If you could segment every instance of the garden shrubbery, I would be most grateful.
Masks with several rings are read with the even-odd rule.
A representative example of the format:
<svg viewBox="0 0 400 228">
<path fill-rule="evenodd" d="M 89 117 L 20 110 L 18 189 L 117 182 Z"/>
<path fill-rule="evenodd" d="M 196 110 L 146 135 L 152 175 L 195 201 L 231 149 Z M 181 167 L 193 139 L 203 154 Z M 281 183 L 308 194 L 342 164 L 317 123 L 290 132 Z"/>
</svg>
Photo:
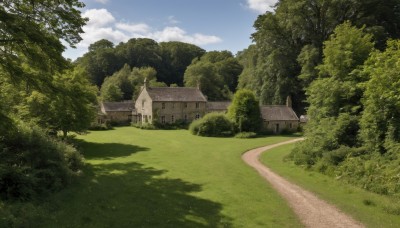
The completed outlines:
<svg viewBox="0 0 400 228">
<path fill-rule="evenodd" d="M 189 127 L 190 132 L 195 135 L 213 137 L 223 137 L 230 136 L 234 135 L 235 132 L 233 123 L 226 117 L 226 115 L 219 113 L 210 113 L 206 115 L 201 119 L 194 121 Z"/>
<path fill-rule="evenodd" d="M 65 143 L 47 135 L 43 130 L 35 126 L 29 126 L 23 123 L 17 123 L 15 129 L 11 131 L 7 137 L 0 138 L 0 198 L 5 200 L 12 199 L 17 199 L 26 200 L 41 195 L 61 189 L 71 182 L 72 178 L 80 173 L 83 166 L 83 158 L 75 148 Z"/>
</svg>

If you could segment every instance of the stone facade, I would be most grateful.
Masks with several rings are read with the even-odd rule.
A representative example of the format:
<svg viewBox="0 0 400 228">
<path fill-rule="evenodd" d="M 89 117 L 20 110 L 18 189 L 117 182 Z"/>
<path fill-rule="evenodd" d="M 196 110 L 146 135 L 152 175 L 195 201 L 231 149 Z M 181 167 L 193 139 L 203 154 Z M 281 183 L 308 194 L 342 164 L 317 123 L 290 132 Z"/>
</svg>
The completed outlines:
<svg viewBox="0 0 400 228">
<path fill-rule="evenodd" d="M 133 123 L 152 123 L 156 121 L 163 124 L 170 123 L 174 123 L 177 121 L 191 122 L 204 116 L 206 112 L 206 108 L 207 100 L 198 88 L 168 87 L 152 88 L 145 84 L 140 93 L 135 103 L 135 111 L 133 114 Z"/>
<path fill-rule="evenodd" d="M 109 122 L 119 124 L 128 124 L 131 122 L 132 118 L 132 112 L 134 109 L 134 103 L 131 101 L 125 101 L 121 102 L 101 102 L 100 105 L 100 112 L 98 115 L 98 123 L 102 123 Z"/>
</svg>

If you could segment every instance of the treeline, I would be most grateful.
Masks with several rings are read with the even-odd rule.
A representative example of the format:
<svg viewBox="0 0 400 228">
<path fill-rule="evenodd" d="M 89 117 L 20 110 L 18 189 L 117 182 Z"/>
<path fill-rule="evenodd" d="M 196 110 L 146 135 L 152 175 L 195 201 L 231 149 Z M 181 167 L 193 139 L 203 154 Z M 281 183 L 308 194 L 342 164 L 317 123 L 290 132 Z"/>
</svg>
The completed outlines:
<svg viewBox="0 0 400 228">
<path fill-rule="evenodd" d="M 75 68 L 61 56 L 65 48 L 60 41 L 63 40 L 72 46 L 81 41 L 82 26 L 86 23 L 78 9 L 84 7 L 83 3 L 76 0 L 51 2 L 31 0 L 33 1 L 1 1 L 0 6 L 0 134 L 0 205 L 9 200 L 30 200 L 47 193 L 59 190 L 70 184 L 74 177 L 80 175 L 83 165 L 83 157 L 73 146 L 67 143 L 67 133 L 71 131 L 80 132 L 86 131 L 96 114 L 96 104 L 97 88 L 91 84 L 84 70 L 78 67 Z M 0 210 L 0 226 L 8 227 L 21 226 L 17 217 L 26 212 L 22 207 L 21 211 L 17 206 L 14 211 Z"/>
<path fill-rule="evenodd" d="M 239 87 L 255 91 L 263 104 L 283 104 L 287 96 L 291 95 L 296 113 L 304 113 L 307 106 L 305 91 L 313 80 L 319 77 L 319 71 L 315 68 L 323 61 L 323 44 L 330 36 L 338 25 L 348 21 L 359 28 L 365 25 L 365 31 L 372 34 L 377 49 L 382 50 L 386 47 L 386 41 L 390 38 L 400 38 L 400 27 L 399 0 L 382 1 L 378 0 L 341 0 L 337 1 L 331 0 L 326 1 L 308 0 L 280 0 L 276 5 L 275 12 L 268 12 L 258 17 L 254 24 L 256 31 L 252 36 L 255 44 L 238 54 L 238 59 L 245 67 L 239 79 Z"/>
<path fill-rule="evenodd" d="M 307 113 L 310 120 L 305 131 L 306 140 L 297 146 L 290 156 L 297 163 L 381 194 L 400 194 L 399 168 L 400 112 L 399 84 L 400 78 L 398 66 L 400 42 L 394 39 L 400 39 L 400 2 L 395 0 L 383 1 L 371 0 L 310 1 L 306 0 L 281 0 L 276 5 L 275 12 L 268 12 L 259 16 L 254 25 L 256 32 L 251 36 L 256 43 L 236 56 L 244 68 L 239 78 L 239 88 L 247 88 L 255 91 L 263 104 L 282 104 L 287 95 L 292 95 L 293 105 L 298 114 Z"/>
<path fill-rule="evenodd" d="M 91 82 L 101 88 L 101 98 L 105 101 L 117 101 L 135 99 L 143 82 L 144 78 L 148 79 L 151 86 L 196 86 L 200 83 L 203 93 L 207 95 L 210 100 L 223 100 L 230 99 L 236 89 L 239 75 L 242 71 L 242 67 L 230 51 L 214 51 L 208 52 L 194 45 L 180 42 L 164 42 L 158 43 L 153 40 L 145 38 L 134 38 L 124 43 L 122 42 L 116 46 L 111 42 L 104 39 L 96 42 L 89 47 L 89 52 L 74 62 L 85 69 Z"/>
</svg>

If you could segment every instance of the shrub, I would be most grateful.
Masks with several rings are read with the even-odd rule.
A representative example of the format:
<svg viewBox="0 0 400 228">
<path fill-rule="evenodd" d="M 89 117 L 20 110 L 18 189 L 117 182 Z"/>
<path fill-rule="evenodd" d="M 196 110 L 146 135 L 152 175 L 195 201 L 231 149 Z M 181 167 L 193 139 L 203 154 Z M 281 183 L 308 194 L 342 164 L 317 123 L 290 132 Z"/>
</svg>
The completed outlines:
<svg viewBox="0 0 400 228">
<path fill-rule="evenodd" d="M 238 132 L 235 136 L 235 138 L 242 138 L 244 139 L 249 138 L 253 138 L 257 137 L 257 133 L 253 132 L 240 132 L 239 134 Z"/>
<path fill-rule="evenodd" d="M 218 113 L 210 113 L 206 115 L 201 119 L 194 121 L 189 127 L 190 132 L 195 135 L 213 137 L 225 137 L 232 136 L 234 133 L 234 129 L 233 124 L 224 114 Z"/>
<path fill-rule="evenodd" d="M 32 127 L 18 122 L 16 131 L 11 132 L 10 136 L 0 141 L 0 176 L 0 198 L 5 199 L 20 199 L 24 200 L 49 192 L 56 191 L 61 189 L 71 182 L 72 178 L 80 173 L 83 163 L 83 158 L 75 148 L 47 135 L 44 131 L 35 126 Z"/>
<path fill-rule="evenodd" d="M 110 122 L 104 122 L 106 123 L 98 124 L 100 123 L 95 123 L 90 126 L 89 129 L 89 130 L 98 131 L 107 130 L 111 130 L 113 128 Z"/>
</svg>

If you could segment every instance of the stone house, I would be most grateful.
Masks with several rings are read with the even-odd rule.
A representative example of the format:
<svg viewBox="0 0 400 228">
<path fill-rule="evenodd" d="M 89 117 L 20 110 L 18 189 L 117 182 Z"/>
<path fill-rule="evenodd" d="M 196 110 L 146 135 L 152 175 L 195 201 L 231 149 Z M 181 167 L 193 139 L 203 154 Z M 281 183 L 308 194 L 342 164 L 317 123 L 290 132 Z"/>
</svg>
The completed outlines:
<svg viewBox="0 0 400 228">
<path fill-rule="evenodd" d="M 191 122 L 204 116 L 206 112 L 207 99 L 202 93 L 199 88 L 177 87 L 159 87 L 157 88 L 149 87 L 146 81 L 135 103 L 135 110 L 133 113 L 132 123 L 154 123 L 155 120 L 162 124 L 169 123 L 174 123 L 177 121 Z"/>
<path fill-rule="evenodd" d="M 268 105 L 260 107 L 261 114 L 263 121 L 263 129 L 271 132 L 277 134 L 281 133 L 282 131 L 295 132 L 298 130 L 299 124 L 299 119 L 296 114 L 292 108 L 292 102 L 289 96 L 287 99 L 286 105 Z"/>
<path fill-rule="evenodd" d="M 128 124 L 131 122 L 132 118 L 132 112 L 134 109 L 134 103 L 131 101 L 125 101 L 121 102 L 101 102 L 100 105 L 100 111 L 98 115 L 98 123 L 102 123 L 109 122 L 119 124 Z"/>
</svg>

